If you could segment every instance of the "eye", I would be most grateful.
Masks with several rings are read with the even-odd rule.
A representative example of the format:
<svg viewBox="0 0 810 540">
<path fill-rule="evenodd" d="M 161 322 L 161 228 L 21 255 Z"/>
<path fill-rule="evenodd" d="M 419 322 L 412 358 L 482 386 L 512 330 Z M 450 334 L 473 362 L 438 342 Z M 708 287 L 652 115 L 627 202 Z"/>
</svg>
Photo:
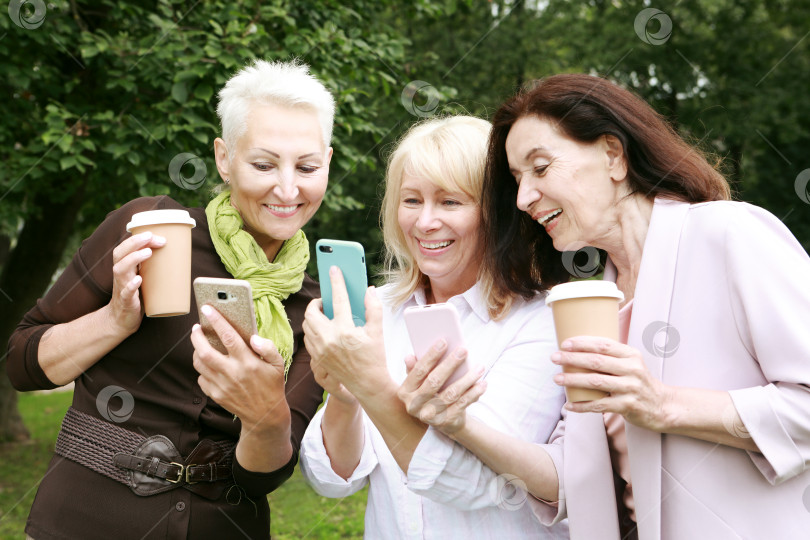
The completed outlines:
<svg viewBox="0 0 810 540">
<path fill-rule="evenodd" d="M 299 171 L 306 174 L 312 174 L 316 172 L 320 169 L 320 167 L 312 165 L 302 165 L 298 167 Z"/>
<path fill-rule="evenodd" d="M 250 164 L 258 171 L 265 172 L 271 170 L 273 167 L 273 165 L 269 163 L 263 162 L 255 162 Z"/>
<path fill-rule="evenodd" d="M 445 199 L 442 203 L 443 205 L 448 206 L 457 206 L 463 204 L 459 201 L 454 199 Z"/>
<path fill-rule="evenodd" d="M 419 200 L 413 197 L 407 197 L 402 200 L 402 204 L 409 205 L 415 205 L 419 204 Z"/>
<path fill-rule="evenodd" d="M 533 174 L 538 177 L 543 176 L 547 170 L 548 166 L 546 163 L 545 165 L 537 166 L 533 169 Z"/>
</svg>

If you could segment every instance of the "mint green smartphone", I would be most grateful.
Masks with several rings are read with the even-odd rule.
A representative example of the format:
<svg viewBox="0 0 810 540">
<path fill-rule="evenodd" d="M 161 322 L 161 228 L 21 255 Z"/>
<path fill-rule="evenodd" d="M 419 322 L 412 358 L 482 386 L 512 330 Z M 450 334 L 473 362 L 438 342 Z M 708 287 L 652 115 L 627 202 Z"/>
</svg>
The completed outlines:
<svg viewBox="0 0 810 540">
<path fill-rule="evenodd" d="M 351 310 L 355 326 L 363 326 L 365 322 L 365 308 L 364 301 L 368 283 L 363 245 L 357 242 L 326 239 L 320 239 L 316 244 L 316 258 L 324 313 L 328 318 L 333 319 L 332 289 L 328 270 L 333 266 L 338 266 L 343 274 L 350 302 Z"/>
</svg>

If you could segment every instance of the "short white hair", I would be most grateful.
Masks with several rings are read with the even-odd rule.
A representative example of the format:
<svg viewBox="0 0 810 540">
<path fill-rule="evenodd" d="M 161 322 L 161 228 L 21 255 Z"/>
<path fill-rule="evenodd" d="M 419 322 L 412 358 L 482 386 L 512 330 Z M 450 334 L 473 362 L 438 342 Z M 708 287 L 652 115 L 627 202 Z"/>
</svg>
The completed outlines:
<svg viewBox="0 0 810 540">
<path fill-rule="evenodd" d="M 325 147 L 330 146 L 335 111 L 335 102 L 331 94 L 321 82 L 309 73 L 309 66 L 297 60 L 268 62 L 264 60 L 256 60 L 232 76 L 220 91 L 217 112 L 221 122 L 223 138 L 230 153 L 238 140 L 247 130 L 247 119 L 252 103 L 271 104 L 287 107 L 300 107 L 312 109 L 317 114 Z"/>
</svg>

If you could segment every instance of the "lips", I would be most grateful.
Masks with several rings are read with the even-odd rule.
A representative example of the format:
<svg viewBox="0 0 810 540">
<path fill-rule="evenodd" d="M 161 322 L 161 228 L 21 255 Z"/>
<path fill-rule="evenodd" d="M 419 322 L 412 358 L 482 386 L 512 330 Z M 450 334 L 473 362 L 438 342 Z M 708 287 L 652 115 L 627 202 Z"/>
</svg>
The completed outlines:
<svg viewBox="0 0 810 540">
<path fill-rule="evenodd" d="M 557 208 L 546 211 L 541 212 L 533 216 L 533 219 L 543 226 L 546 227 L 554 218 L 562 213 L 562 208 Z"/>
<path fill-rule="evenodd" d="M 264 207 L 268 209 L 269 212 L 275 216 L 280 217 L 285 217 L 292 216 L 298 209 L 300 205 L 281 205 L 265 204 Z"/>
<path fill-rule="evenodd" d="M 420 246 L 425 249 L 432 250 L 436 250 L 444 248 L 450 245 L 455 241 L 449 240 L 430 242 L 418 240 Z"/>
</svg>

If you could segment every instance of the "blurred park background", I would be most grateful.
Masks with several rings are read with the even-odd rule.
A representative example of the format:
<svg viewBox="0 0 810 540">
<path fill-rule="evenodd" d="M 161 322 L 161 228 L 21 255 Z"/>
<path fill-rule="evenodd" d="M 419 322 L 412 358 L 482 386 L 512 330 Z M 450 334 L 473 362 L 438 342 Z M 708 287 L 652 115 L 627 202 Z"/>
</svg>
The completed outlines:
<svg viewBox="0 0 810 540">
<path fill-rule="evenodd" d="M 586 72 L 605 76 L 636 91 L 671 121 L 686 138 L 717 158 L 738 199 L 768 208 L 792 230 L 807 251 L 810 247 L 810 0 L 567 1 L 463 0 L 232 1 L 10 0 L 7 13 L 0 12 L 0 67 L 3 104 L 0 128 L 0 337 L 3 350 L 11 330 L 44 291 L 81 242 L 111 210 L 137 196 L 166 194 L 188 205 L 205 205 L 219 180 L 213 160 L 213 139 L 220 134 L 215 111 L 217 91 L 233 72 L 252 58 L 304 60 L 334 94 L 338 103 L 329 189 L 323 206 L 306 230 L 312 243 L 322 237 L 358 240 L 365 245 L 373 274 L 379 269 L 381 242 L 377 218 L 386 154 L 402 132 L 420 118 L 462 112 L 488 118 L 501 102 L 532 79 L 560 72 Z M 3 375 L 0 379 L 0 440 L 12 441 L 0 453 L 30 437 L 18 414 L 18 399 Z M 18 485 L 5 473 L 0 479 L 0 495 L 11 490 L 21 496 L 33 485 Z"/>
</svg>

